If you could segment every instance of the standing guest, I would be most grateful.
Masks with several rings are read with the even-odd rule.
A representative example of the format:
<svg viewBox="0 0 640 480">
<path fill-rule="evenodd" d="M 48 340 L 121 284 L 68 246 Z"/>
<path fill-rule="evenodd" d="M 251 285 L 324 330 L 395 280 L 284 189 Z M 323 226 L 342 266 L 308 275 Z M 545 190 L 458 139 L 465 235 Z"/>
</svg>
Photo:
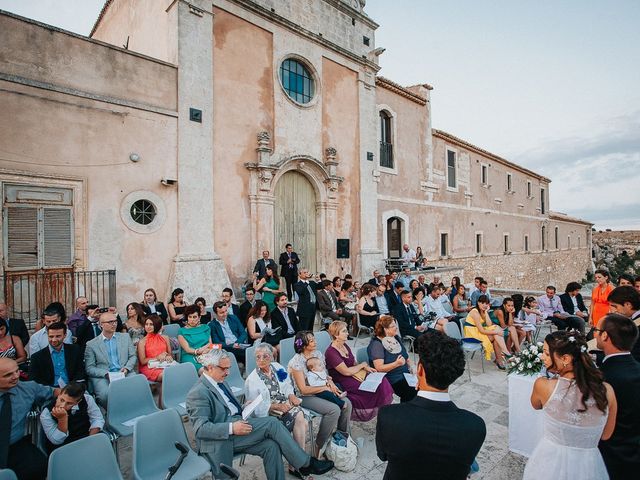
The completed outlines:
<svg viewBox="0 0 640 480">
<path fill-rule="evenodd" d="M 248 338 L 246 329 L 242 325 L 239 319 L 234 315 L 229 313 L 227 304 L 221 300 L 213 304 L 214 318 L 209 324 L 212 343 L 222 345 L 223 349 L 233 353 L 239 363 L 245 363 L 245 350 Z"/>
<path fill-rule="evenodd" d="M 245 421 L 242 417 L 242 408 L 233 395 L 230 388 L 225 382 L 232 364 L 226 351 L 215 350 L 198 358 L 204 367 L 204 372 L 197 384 L 192 388 L 187 397 L 186 406 L 192 425 L 198 453 L 209 461 L 214 478 L 220 478 L 219 464 L 224 463 L 231 466 L 235 454 L 246 453 L 262 457 L 266 478 L 276 480 L 285 480 L 282 454 L 290 465 L 304 476 L 311 474 L 321 475 L 333 468 L 333 462 L 320 460 L 307 454 L 299 447 L 283 424 L 271 416 L 258 418 L 252 417 Z"/>
<path fill-rule="evenodd" d="M 325 280 L 321 283 L 323 288 L 317 291 L 317 295 L 318 305 L 320 312 L 323 317 L 327 317 L 333 320 L 338 320 L 343 319 L 348 324 L 356 323 L 353 327 L 354 330 L 357 330 L 357 322 L 354 315 L 344 309 L 340 304 L 333 288 L 333 284 L 329 280 Z"/>
<path fill-rule="evenodd" d="M 506 369 L 505 362 L 505 358 L 511 356 L 507 348 L 504 340 L 503 329 L 494 324 L 489 317 L 488 312 L 490 308 L 490 303 L 487 297 L 483 295 L 478 298 L 477 305 L 468 314 L 464 323 L 464 332 L 465 336 L 475 338 L 481 341 L 483 345 L 486 360 L 491 361 L 491 354 L 495 352 L 495 362 L 498 368 L 502 370 Z"/>
<path fill-rule="evenodd" d="M 69 318 L 67 325 L 73 336 L 76 336 L 76 332 L 78 327 L 84 323 L 87 319 L 87 308 L 89 304 L 87 298 L 83 296 L 76 297 L 76 310 Z"/>
<path fill-rule="evenodd" d="M 20 480 L 41 480 L 47 477 L 47 457 L 32 443 L 30 434 L 25 436 L 27 416 L 34 406 L 43 406 L 51 402 L 52 398 L 58 395 L 59 390 L 30 381 L 20 381 L 19 369 L 15 360 L 7 358 L 0 358 L 0 469 L 11 469 Z"/>
<path fill-rule="evenodd" d="M 232 303 L 233 295 L 233 291 L 230 287 L 225 287 L 222 292 L 221 298 L 227 305 L 229 314 L 233 314 L 235 316 L 239 318 L 239 305 Z"/>
<path fill-rule="evenodd" d="M 386 378 L 390 383 L 395 394 L 400 397 L 400 402 L 406 402 L 411 400 L 415 397 L 417 392 L 414 387 L 410 387 L 404 375 L 411 373 L 411 363 L 407 352 L 399 335 L 399 331 L 394 318 L 388 315 L 382 315 L 375 324 L 374 335 L 367 348 L 368 357 L 373 367 L 376 371 L 386 373 Z"/>
<path fill-rule="evenodd" d="M 47 329 L 49 348 L 44 348 L 33 355 L 30 360 L 29 379 L 43 385 L 56 386 L 78 381 L 84 381 L 86 377 L 82 355 L 80 347 L 74 344 L 64 344 L 67 331 L 67 325 L 61 321 L 51 324 Z"/>
<path fill-rule="evenodd" d="M 317 283 L 310 279 L 309 269 L 303 268 L 299 270 L 298 281 L 292 286 L 298 296 L 297 314 L 300 324 L 301 330 L 312 330 L 315 319 L 316 305 L 316 293 L 319 288 Z"/>
<path fill-rule="evenodd" d="M 609 304 L 607 299 L 614 287 L 610 282 L 610 276 L 609 272 L 603 269 L 599 269 L 595 271 L 595 276 L 596 286 L 593 288 L 592 293 L 590 317 L 590 324 L 596 326 L 600 319 L 609 312 Z"/>
<path fill-rule="evenodd" d="M 344 399 L 345 404 L 342 409 L 332 402 L 316 396 L 319 392 L 329 391 L 337 395 L 341 392 L 329 376 L 328 379 L 328 386 L 316 387 L 310 386 L 307 381 L 308 368 L 307 363 L 310 358 L 317 358 L 324 363 L 324 355 L 316 347 L 315 337 L 311 331 L 297 332 L 294 342 L 294 349 L 296 353 L 289 363 L 288 368 L 295 387 L 302 399 L 302 407 L 316 412 L 322 416 L 314 447 L 314 452 L 316 456 L 329 440 L 336 428 L 342 432 L 350 432 L 350 418 L 352 410 L 352 404 L 348 399 Z"/>
<path fill-rule="evenodd" d="M 276 270 L 268 266 L 264 277 L 260 281 L 255 280 L 253 286 L 255 290 L 261 292 L 263 301 L 267 304 L 270 311 L 275 307 L 274 299 L 276 294 L 284 292 L 281 286 L 281 281 L 276 272 Z"/>
<path fill-rule="evenodd" d="M 160 333 L 162 329 L 162 319 L 157 315 L 150 315 L 144 322 L 145 335 L 139 342 L 137 346 L 137 350 L 139 366 L 139 373 L 144 375 L 149 381 L 156 382 L 162 382 L 164 369 L 160 368 L 154 368 L 149 365 L 149 361 L 168 362 L 173 362 L 172 349 L 168 338 Z"/>
<path fill-rule="evenodd" d="M 182 326 L 184 323 L 184 310 L 187 304 L 184 300 L 184 290 L 180 288 L 175 288 L 172 293 L 168 305 L 169 323 L 177 323 Z"/>
<path fill-rule="evenodd" d="M 281 327 L 282 339 L 291 338 L 298 332 L 301 330 L 299 320 L 294 309 L 288 306 L 288 302 L 286 294 L 283 292 L 276 295 L 275 299 L 276 303 L 276 307 L 271 311 L 270 315 L 274 328 Z"/>
<path fill-rule="evenodd" d="M 403 290 L 401 294 L 401 303 L 395 306 L 393 311 L 393 315 L 397 322 L 400 330 L 401 337 L 410 336 L 416 338 L 424 333 L 427 329 L 426 325 L 420 323 L 416 312 L 413 308 L 412 301 L 413 297 L 411 292 Z"/>
<path fill-rule="evenodd" d="M 102 432 L 105 422 L 103 416 L 93 397 L 85 392 L 85 384 L 73 382 L 63 387 L 55 401 L 41 411 L 40 422 L 47 440 L 47 450 L 50 452 L 61 445 L 65 445 L 82 438 Z"/>
<path fill-rule="evenodd" d="M 620 275 L 619 274 L 617 286 L 633 286 L 634 282 L 634 278 L 631 274 L 624 273 Z"/>
<path fill-rule="evenodd" d="M 640 294 L 632 287 L 624 286 L 615 288 L 609 295 L 608 300 L 612 312 L 618 313 L 630 319 L 640 328 Z M 640 341 L 638 341 L 631 348 L 631 355 L 640 363 Z"/>
<path fill-rule="evenodd" d="M 514 351 L 518 354 L 521 350 L 520 345 L 526 335 L 523 329 L 518 327 L 515 322 L 515 310 L 514 301 L 510 296 L 503 299 L 502 306 L 495 310 L 495 314 L 501 329 L 508 332 L 506 345 L 508 351 Z"/>
<path fill-rule="evenodd" d="M 419 391 L 414 399 L 405 403 L 380 408 L 376 430 L 376 445 L 378 458 L 388 462 L 384 476 L 384 480 L 397 480 L 425 478 L 457 480 L 465 480 L 469 474 L 471 466 L 483 443 L 486 435 L 486 427 L 484 421 L 474 413 L 459 408 L 451 401 L 448 390 L 450 385 L 464 373 L 465 361 L 464 354 L 457 341 L 438 332 L 430 331 L 415 342 L 419 360 L 417 367 L 418 387 Z"/>
<path fill-rule="evenodd" d="M 589 315 L 588 310 L 584 303 L 582 295 L 580 293 L 582 286 L 576 282 L 569 282 L 565 289 L 565 293 L 561 294 L 560 298 L 564 311 L 571 315 L 577 316 L 583 319 L 587 323 Z"/>
<path fill-rule="evenodd" d="M 379 281 L 378 278 L 380 275 L 378 268 L 373 271 L 373 277 L 366 282 L 376 287 L 379 285 Z"/>
<path fill-rule="evenodd" d="M 373 328 L 379 317 L 378 306 L 375 300 L 377 294 L 377 290 L 372 284 L 365 284 L 360 290 L 360 297 L 356 306 L 356 310 L 360 317 L 360 323 L 364 326 L 371 328 Z"/>
<path fill-rule="evenodd" d="M 145 315 L 155 314 L 159 315 L 162 319 L 164 324 L 167 324 L 168 320 L 168 313 L 164 304 L 158 301 L 156 293 L 153 288 L 149 288 L 144 291 L 143 300 L 142 304 Z"/>
<path fill-rule="evenodd" d="M 453 300 L 457 294 L 457 292 L 462 284 L 461 283 L 460 277 L 456 276 L 453 276 L 451 282 L 451 289 L 449 295 L 450 300 L 453 305 Z"/>
<path fill-rule="evenodd" d="M 538 297 L 537 301 L 544 318 L 549 320 L 556 325 L 559 330 L 564 330 L 568 328 L 579 330 L 583 335 L 585 330 L 585 321 L 581 318 L 575 315 L 570 315 L 564 311 L 561 301 L 558 295 L 556 295 L 556 288 L 550 285 L 546 287 L 546 294 L 542 296 Z"/>
<path fill-rule="evenodd" d="M 274 260 L 270 257 L 270 253 L 267 249 L 262 252 L 262 258 L 257 260 L 252 273 L 256 274 L 255 277 L 259 282 L 266 274 L 266 270 L 269 266 L 273 271 L 277 271 L 277 265 Z"/>
<path fill-rule="evenodd" d="M 526 464 L 523 480 L 536 480 L 547 477 L 551 471 L 555 480 L 596 480 L 608 478 L 607 470 L 598 448 L 598 440 L 609 440 L 615 427 L 617 406 L 615 395 L 611 386 L 603 381 L 603 375 L 595 366 L 588 352 L 585 337 L 577 332 L 557 331 L 548 335 L 545 339 L 542 358 L 547 371 L 558 375 L 557 378 L 539 377 L 534 384 L 530 402 L 534 409 L 543 410 L 543 435 Z"/>
<path fill-rule="evenodd" d="M 416 246 L 416 253 L 415 268 L 418 269 L 426 267 L 427 261 L 426 257 L 424 255 L 420 246 Z"/>
<path fill-rule="evenodd" d="M 285 325 L 284 329 L 281 325 L 275 325 L 272 321 L 266 304 L 258 299 L 255 306 L 250 310 L 247 325 L 248 338 L 249 343 L 254 344 L 266 343 L 274 347 L 276 354 L 280 352 L 278 346 L 282 338 L 283 330 L 287 330 Z M 274 330 L 279 327 L 281 328 L 274 333 L 269 332 L 270 329 Z M 286 298 L 286 295 L 282 295 Z"/>
<path fill-rule="evenodd" d="M 134 371 L 137 360 L 135 348 L 128 334 L 122 333 L 116 333 L 117 320 L 114 314 L 110 312 L 100 314 L 99 321 L 102 331 L 100 335 L 87 343 L 84 355 L 85 367 L 90 386 L 99 404 L 106 409 L 109 382 L 107 374 L 120 372 L 127 376 Z"/>
<path fill-rule="evenodd" d="M 280 275 L 285 279 L 287 296 L 288 300 L 291 301 L 293 292 L 293 286 L 298 278 L 298 264 L 300 263 L 300 259 L 297 253 L 293 251 L 293 248 L 291 244 L 286 244 L 285 248 L 285 252 L 281 253 L 279 259 L 279 264 L 281 267 Z"/>
<path fill-rule="evenodd" d="M 467 316 L 468 312 L 473 308 L 466 294 L 466 287 L 461 284 L 457 288 L 456 293 L 452 300 L 453 310 L 459 318 L 463 318 Z"/>
<path fill-rule="evenodd" d="M 27 356 L 20 337 L 11 334 L 8 326 L 6 320 L 0 318 L 0 358 L 7 358 L 15 360 L 18 364 L 22 364 L 26 361 Z"/>
<path fill-rule="evenodd" d="M 203 297 L 199 297 L 194 301 L 194 305 L 198 306 L 200 317 L 200 323 L 206 324 L 210 322 L 212 318 L 211 313 L 206 310 L 206 302 Z"/>
<path fill-rule="evenodd" d="M 202 324 L 200 316 L 200 311 L 196 305 L 190 305 L 185 308 L 186 324 L 178 330 L 178 340 L 181 350 L 180 363 L 191 363 L 196 367 L 196 371 L 201 375 L 202 366 L 197 360 L 197 356 L 208 352 L 212 349 L 211 340 L 211 330 L 209 324 Z"/>
<path fill-rule="evenodd" d="M 63 321 L 58 310 L 48 308 L 44 310 L 42 317 L 42 322 L 44 327 L 37 331 L 32 335 L 26 348 L 26 352 L 31 356 L 42 349 L 47 347 L 49 343 L 48 342 L 47 327 L 54 323 Z M 72 336 L 70 331 L 67 330 L 64 342 L 70 344 L 72 343 Z"/>
<path fill-rule="evenodd" d="M 140 340 L 145 334 L 145 316 L 144 311 L 141 305 L 135 302 L 132 302 L 126 306 L 127 319 L 121 330 L 122 333 L 128 333 L 132 340 L 133 345 L 136 346 Z"/>
<path fill-rule="evenodd" d="M 10 334 L 18 336 L 21 340 L 23 345 L 27 345 L 29 341 L 29 333 L 24 321 L 25 320 L 14 318 L 10 318 L 8 312 L 8 308 L 6 303 L 0 303 L 0 319 L 4 319 L 8 325 Z"/>
<path fill-rule="evenodd" d="M 385 293 L 387 292 L 385 285 L 379 284 L 376 290 L 376 294 L 375 301 L 380 315 L 389 315 L 390 311 L 389 307 Z"/>
<path fill-rule="evenodd" d="M 245 289 L 245 301 L 240 305 L 239 310 L 239 318 L 244 327 L 247 327 L 247 322 L 249 311 L 254 307 L 256 302 L 255 295 L 255 290 L 252 286 Z"/>
<path fill-rule="evenodd" d="M 377 371 L 364 362 L 357 363 L 351 350 L 347 344 L 348 332 L 346 323 L 339 321 L 334 321 L 329 326 L 328 330 L 332 338 L 332 342 L 325 352 L 325 360 L 329 375 L 336 382 L 340 384 L 353 406 L 352 419 L 366 422 L 377 416 L 379 406 L 389 405 L 392 401 L 393 389 L 385 377 L 375 392 L 369 392 L 358 389 L 366 374 Z"/>
<path fill-rule="evenodd" d="M 416 260 L 416 252 L 412 249 L 410 249 L 409 245 L 405 243 L 402 248 L 401 257 L 402 260 L 404 265 L 406 265 L 415 264 Z"/>
<path fill-rule="evenodd" d="M 604 351 L 605 357 L 600 369 L 606 382 L 613 388 L 617 402 L 617 414 L 615 428 L 611 437 L 600 442 L 599 447 L 611 480 L 621 480 L 635 478 L 640 470 L 640 411 L 637 404 L 640 394 L 640 364 L 631 357 L 631 349 L 638 337 L 638 328 L 628 317 L 615 313 L 604 315 L 595 329 L 594 334 L 598 348 Z"/>
</svg>

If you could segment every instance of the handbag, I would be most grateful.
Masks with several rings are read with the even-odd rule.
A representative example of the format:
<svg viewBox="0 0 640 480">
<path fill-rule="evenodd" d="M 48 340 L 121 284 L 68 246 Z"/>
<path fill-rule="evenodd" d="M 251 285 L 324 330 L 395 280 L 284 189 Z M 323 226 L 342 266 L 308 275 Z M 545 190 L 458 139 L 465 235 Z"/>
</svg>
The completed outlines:
<svg viewBox="0 0 640 480">
<path fill-rule="evenodd" d="M 368 373 L 366 370 L 367 369 L 362 368 L 356 373 L 351 376 L 362 383 L 365 380 Z"/>
<path fill-rule="evenodd" d="M 358 453 L 358 449 L 357 445 L 348 433 L 336 432 L 328 443 L 325 452 L 326 458 L 334 462 L 334 467 L 338 470 L 346 472 L 352 471 L 356 468 Z"/>
</svg>

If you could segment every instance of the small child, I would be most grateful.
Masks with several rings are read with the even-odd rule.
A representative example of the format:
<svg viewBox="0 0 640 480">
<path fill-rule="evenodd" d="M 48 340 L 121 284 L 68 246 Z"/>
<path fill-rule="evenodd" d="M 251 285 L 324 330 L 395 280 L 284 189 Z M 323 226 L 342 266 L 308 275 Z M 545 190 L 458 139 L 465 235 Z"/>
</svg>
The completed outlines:
<svg viewBox="0 0 640 480">
<path fill-rule="evenodd" d="M 315 357 L 312 357 L 307 360 L 306 365 L 308 371 L 306 376 L 309 386 L 316 387 L 322 387 L 328 385 L 327 373 L 320 359 Z M 341 399 L 346 396 L 346 392 L 341 392 L 339 396 L 330 391 L 323 391 L 313 395 L 336 404 L 342 409 L 346 403 Z"/>
<path fill-rule="evenodd" d="M 526 340 L 531 343 L 533 334 L 536 330 L 536 326 L 543 321 L 542 312 L 536 307 L 538 306 L 535 297 L 530 296 L 525 298 L 523 307 L 519 314 L 519 322 L 526 334 Z"/>
</svg>

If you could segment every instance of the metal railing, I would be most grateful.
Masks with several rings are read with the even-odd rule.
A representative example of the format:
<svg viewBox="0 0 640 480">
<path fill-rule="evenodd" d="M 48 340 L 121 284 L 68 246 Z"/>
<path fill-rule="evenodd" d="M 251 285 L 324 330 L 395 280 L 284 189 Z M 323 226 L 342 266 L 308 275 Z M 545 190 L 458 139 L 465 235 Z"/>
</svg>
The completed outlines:
<svg viewBox="0 0 640 480">
<path fill-rule="evenodd" d="M 101 271 L 65 271 L 16 273 L 6 272 L 0 279 L 1 288 L 0 295 L 0 302 L 7 304 L 9 318 L 23 318 L 28 328 L 32 328 L 46 306 L 53 302 L 59 302 L 63 304 L 69 317 L 75 310 L 75 299 L 79 296 L 86 296 L 90 304 L 97 304 L 103 306 L 116 306 L 116 270 L 103 270 Z"/>
<path fill-rule="evenodd" d="M 387 168 L 394 168 L 393 149 L 393 145 L 390 143 L 380 141 L 380 166 Z"/>
</svg>

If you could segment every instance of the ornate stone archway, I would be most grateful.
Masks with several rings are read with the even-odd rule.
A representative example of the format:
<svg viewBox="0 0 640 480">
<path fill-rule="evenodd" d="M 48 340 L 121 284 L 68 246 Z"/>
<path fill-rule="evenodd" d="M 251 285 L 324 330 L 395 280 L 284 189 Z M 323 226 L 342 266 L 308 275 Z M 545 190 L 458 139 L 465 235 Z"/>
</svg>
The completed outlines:
<svg viewBox="0 0 640 480">
<path fill-rule="evenodd" d="M 275 202 L 274 189 L 278 181 L 286 172 L 296 171 L 304 175 L 310 182 L 316 192 L 316 263 L 319 271 L 334 271 L 337 264 L 335 238 L 338 205 L 337 196 L 343 178 L 337 175 L 338 162 L 336 148 L 330 147 L 325 150 L 325 157 L 322 161 L 305 154 L 292 155 L 282 159 L 274 158 L 270 142 L 270 134 L 265 131 L 258 133 L 257 163 L 246 163 L 245 167 L 251 172 L 249 191 L 251 222 L 251 247 L 254 258 L 260 258 L 262 250 L 269 250 L 274 258 L 285 246 L 274 244 L 274 234 Z"/>
</svg>

